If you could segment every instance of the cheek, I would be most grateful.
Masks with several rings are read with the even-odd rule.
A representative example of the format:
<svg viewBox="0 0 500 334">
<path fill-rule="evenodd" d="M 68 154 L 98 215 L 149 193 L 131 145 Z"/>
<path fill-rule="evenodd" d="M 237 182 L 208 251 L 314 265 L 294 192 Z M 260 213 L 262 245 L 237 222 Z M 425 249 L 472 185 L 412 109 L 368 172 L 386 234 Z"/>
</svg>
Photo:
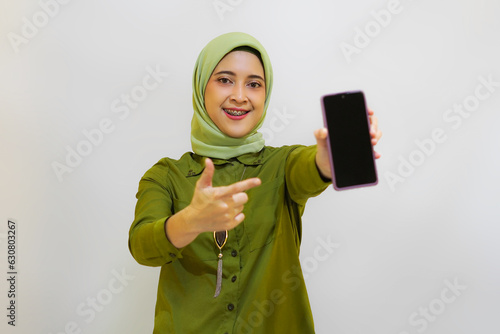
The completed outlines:
<svg viewBox="0 0 500 334">
<path fill-rule="evenodd" d="M 207 85 L 207 87 L 205 91 L 205 105 L 207 106 L 209 105 L 218 107 L 219 106 L 223 103 L 227 94 L 224 90 L 223 88 Z"/>
<path fill-rule="evenodd" d="M 205 107 L 208 113 L 213 112 L 213 110 L 217 108 L 217 98 L 214 91 L 213 90 L 209 90 L 207 86 L 207 89 L 205 93 L 205 97 L 204 99 L 205 103 Z"/>
<path fill-rule="evenodd" d="M 265 104 L 265 92 L 254 92 L 252 95 L 252 103 L 254 104 L 254 108 L 255 107 L 263 108 L 263 107 Z"/>
<path fill-rule="evenodd" d="M 204 100 L 206 105 L 207 104 L 211 102 L 213 94 L 213 91 L 210 84 L 209 83 L 206 87 L 204 95 Z"/>
</svg>

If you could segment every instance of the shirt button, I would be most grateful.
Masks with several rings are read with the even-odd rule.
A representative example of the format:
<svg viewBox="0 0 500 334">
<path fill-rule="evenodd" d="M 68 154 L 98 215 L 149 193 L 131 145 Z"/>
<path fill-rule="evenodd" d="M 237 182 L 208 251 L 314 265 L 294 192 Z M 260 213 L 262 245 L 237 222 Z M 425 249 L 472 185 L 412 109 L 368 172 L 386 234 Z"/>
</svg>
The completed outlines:
<svg viewBox="0 0 500 334">
<path fill-rule="evenodd" d="M 175 258 L 177 256 L 173 253 L 169 253 L 169 255 L 173 258 Z"/>
<path fill-rule="evenodd" d="M 237 278 L 236 276 L 233 276 L 231 279 L 232 282 L 235 282 Z"/>
<path fill-rule="evenodd" d="M 228 303 L 227 309 L 230 311 L 234 310 L 234 306 L 231 302 L 229 305 Z"/>
<path fill-rule="evenodd" d="M 237 251 L 236 250 L 232 250 L 231 255 L 234 257 L 238 256 L 237 255 Z"/>
</svg>

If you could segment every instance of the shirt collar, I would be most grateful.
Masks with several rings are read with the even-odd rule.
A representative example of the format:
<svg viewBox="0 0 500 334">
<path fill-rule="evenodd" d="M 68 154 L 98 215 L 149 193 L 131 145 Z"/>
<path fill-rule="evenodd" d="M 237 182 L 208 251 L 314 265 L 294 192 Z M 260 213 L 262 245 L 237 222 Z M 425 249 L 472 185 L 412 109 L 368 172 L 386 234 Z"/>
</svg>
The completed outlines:
<svg viewBox="0 0 500 334">
<path fill-rule="evenodd" d="M 215 166 L 216 165 L 221 165 L 229 163 L 232 161 L 236 160 L 243 164 L 247 166 L 255 166 L 264 164 L 267 157 L 266 150 L 265 146 L 262 150 L 256 153 L 250 153 L 244 154 L 240 156 L 229 159 L 223 159 L 211 158 Z M 205 161 L 206 157 L 199 155 L 195 153 L 191 153 L 192 158 L 189 164 L 188 172 L 187 170 L 186 175 L 189 176 L 194 176 L 202 173 L 204 169 L 205 165 Z"/>
</svg>

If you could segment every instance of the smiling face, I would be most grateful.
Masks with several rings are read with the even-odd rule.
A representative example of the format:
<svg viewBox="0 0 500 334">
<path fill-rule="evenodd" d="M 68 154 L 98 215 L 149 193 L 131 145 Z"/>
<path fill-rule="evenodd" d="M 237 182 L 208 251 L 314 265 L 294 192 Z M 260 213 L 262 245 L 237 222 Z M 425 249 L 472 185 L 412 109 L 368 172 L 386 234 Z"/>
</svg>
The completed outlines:
<svg viewBox="0 0 500 334">
<path fill-rule="evenodd" d="M 255 55 L 251 53 L 243 51 L 232 51 L 222 59 L 214 70 L 205 88 L 205 107 L 209 116 L 219 129 L 225 134 L 231 137 L 238 138 L 243 137 L 251 132 L 259 122 L 264 111 L 266 92 L 264 70 L 259 58 Z"/>
</svg>

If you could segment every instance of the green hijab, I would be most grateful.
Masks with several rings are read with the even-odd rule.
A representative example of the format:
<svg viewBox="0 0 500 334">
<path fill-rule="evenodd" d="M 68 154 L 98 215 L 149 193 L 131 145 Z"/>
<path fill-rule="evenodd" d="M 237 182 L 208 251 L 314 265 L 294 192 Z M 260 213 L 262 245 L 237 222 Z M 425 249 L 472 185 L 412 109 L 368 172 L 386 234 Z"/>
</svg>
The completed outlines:
<svg viewBox="0 0 500 334">
<path fill-rule="evenodd" d="M 257 131 L 263 124 L 268 106 L 272 87 L 272 69 L 269 57 L 263 46 L 253 37 L 245 33 L 237 32 L 232 32 L 217 37 L 208 43 L 201 52 L 196 63 L 193 76 L 193 104 L 194 112 L 191 125 L 191 142 L 193 151 L 197 154 L 213 158 L 226 159 L 239 156 L 243 154 L 259 152 L 263 148 L 265 143 L 262 134 Z M 249 47 L 256 50 L 260 55 L 263 65 L 266 84 L 266 97 L 264 111 L 259 122 L 249 134 L 240 138 L 235 138 L 228 136 L 221 131 L 210 118 L 205 107 L 204 95 L 206 86 L 214 70 L 223 57 L 237 47 Z"/>
</svg>

